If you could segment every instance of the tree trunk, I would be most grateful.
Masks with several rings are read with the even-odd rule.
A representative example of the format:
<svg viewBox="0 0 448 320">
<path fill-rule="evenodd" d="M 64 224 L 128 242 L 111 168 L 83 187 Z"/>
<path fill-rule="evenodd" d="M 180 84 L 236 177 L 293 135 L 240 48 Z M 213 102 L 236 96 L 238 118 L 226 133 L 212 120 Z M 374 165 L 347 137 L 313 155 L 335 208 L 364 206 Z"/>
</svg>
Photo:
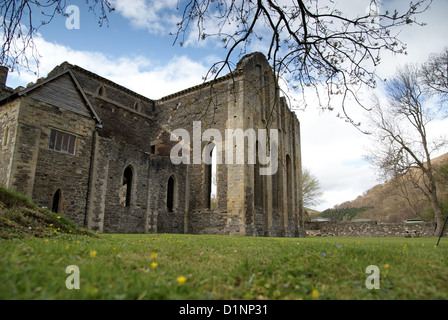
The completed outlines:
<svg viewBox="0 0 448 320">
<path fill-rule="evenodd" d="M 434 235 L 434 236 L 438 237 L 440 236 L 443 229 L 444 220 L 442 216 L 442 209 L 438 201 L 437 202 L 437 197 L 435 200 L 432 196 L 431 204 L 435 214 L 436 228 Z"/>
</svg>

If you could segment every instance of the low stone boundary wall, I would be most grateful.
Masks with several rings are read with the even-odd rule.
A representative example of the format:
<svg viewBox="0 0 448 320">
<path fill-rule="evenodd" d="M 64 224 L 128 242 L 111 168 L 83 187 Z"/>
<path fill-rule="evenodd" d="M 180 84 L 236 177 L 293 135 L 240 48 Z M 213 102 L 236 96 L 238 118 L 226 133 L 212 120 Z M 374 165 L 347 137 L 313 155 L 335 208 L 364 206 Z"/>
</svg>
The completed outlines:
<svg viewBox="0 0 448 320">
<path fill-rule="evenodd" d="M 366 222 L 309 222 L 305 223 L 305 227 L 307 236 L 326 236 L 349 237 L 434 237 L 435 223 L 388 223 Z M 447 227 L 444 232 L 444 237 L 447 237 Z"/>
</svg>

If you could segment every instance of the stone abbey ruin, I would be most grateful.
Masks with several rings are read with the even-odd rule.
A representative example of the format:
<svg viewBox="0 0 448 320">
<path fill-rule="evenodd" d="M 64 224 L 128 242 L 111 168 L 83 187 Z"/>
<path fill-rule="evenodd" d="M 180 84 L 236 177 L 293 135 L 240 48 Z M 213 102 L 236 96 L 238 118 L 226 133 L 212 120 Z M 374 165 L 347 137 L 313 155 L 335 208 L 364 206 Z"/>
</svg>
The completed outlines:
<svg viewBox="0 0 448 320">
<path fill-rule="evenodd" d="M 95 231 L 107 233 L 176 233 L 263 236 L 301 236 L 305 234 L 301 193 L 301 164 L 300 125 L 297 118 L 280 95 L 276 79 L 265 57 L 258 52 L 242 57 L 234 72 L 211 81 L 156 100 L 152 100 L 80 67 L 64 62 L 37 83 L 15 89 L 6 87 L 7 68 L 2 68 L 0 78 L 0 185 L 25 193 L 38 204 L 66 215 L 79 225 Z M 216 143 L 218 134 L 204 135 L 208 128 L 222 134 L 222 153 L 215 153 L 216 170 L 208 161 L 173 163 L 170 155 L 173 149 L 183 139 L 173 139 L 173 131 L 182 128 L 193 137 L 195 126 L 199 122 L 202 135 L 198 146 L 187 147 L 206 154 L 221 145 Z M 237 149 L 238 137 L 224 134 L 230 130 L 246 133 L 248 129 L 274 131 L 278 133 L 277 141 L 264 141 L 243 135 L 243 149 Z M 274 146 L 278 150 L 277 169 L 267 176 L 259 173 L 271 164 L 258 161 L 260 152 L 271 153 Z M 225 150 L 236 151 L 229 156 L 239 157 L 250 146 L 254 146 L 256 163 L 251 162 L 245 153 L 242 162 L 232 162 Z"/>
</svg>

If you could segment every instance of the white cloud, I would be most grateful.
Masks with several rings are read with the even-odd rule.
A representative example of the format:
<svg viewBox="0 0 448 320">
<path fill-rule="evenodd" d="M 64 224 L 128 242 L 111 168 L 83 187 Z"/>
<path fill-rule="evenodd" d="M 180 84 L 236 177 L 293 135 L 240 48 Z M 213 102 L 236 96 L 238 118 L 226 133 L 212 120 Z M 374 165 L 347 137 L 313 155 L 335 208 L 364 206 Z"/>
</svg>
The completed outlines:
<svg viewBox="0 0 448 320">
<path fill-rule="evenodd" d="M 179 19 L 175 13 L 178 2 L 177 0 L 170 0 L 158 1 L 154 0 L 150 1 L 140 0 L 113 0 L 111 2 L 116 11 L 131 22 L 132 26 L 141 29 L 145 29 L 152 34 L 168 34 L 167 30 L 172 31 Z"/>
<path fill-rule="evenodd" d="M 39 49 L 40 57 L 39 75 L 24 71 L 19 74 L 15 72 L 10 73 L 8 81 L 9 86 L 12 81 L 14 87 L 19 85 L 26 86 L 28 82 L 35 82 L 38 77 L 46 76 L 53 68 L 65 61 L 83 68 L 100 75 L 149 98 L 153 99 L 157 99 L 176 92 L 201 83 L 203 77 L 206 73 L 208 68 L 200 63 L 192 60 L 185 56 L 174 56 L 164 65 L 156 65 L 151 61 L 146 58 L 141 56 L 131 57 L 119 57 L 109 56 L 100 52 L 95 52 L 74 50 L 68 47 L 45 41 L 42 37 L 38 36 L 35 41 Z"/>
<path fill-rule="evenodd" d="M 345 201 L 352 200 L 376 184 L 375 175 L 369 164 L 365 162 L 363 158 L 367 151 L 368 137 L 353 126 L 340 118 L 336 117 L 337 111 L 327 111 L 321 112 L 310 102 L 311 106 L 304 111 L 295 112 L 300 120 L 301 130 L 302 162 L 319 181 L 321 183 L 323 195 L 321 204 L 314 209 L 323 210 Z M 351 115 L 357 119 L 364 119 L 361 107 L 354 106 Z"/>
</svg>

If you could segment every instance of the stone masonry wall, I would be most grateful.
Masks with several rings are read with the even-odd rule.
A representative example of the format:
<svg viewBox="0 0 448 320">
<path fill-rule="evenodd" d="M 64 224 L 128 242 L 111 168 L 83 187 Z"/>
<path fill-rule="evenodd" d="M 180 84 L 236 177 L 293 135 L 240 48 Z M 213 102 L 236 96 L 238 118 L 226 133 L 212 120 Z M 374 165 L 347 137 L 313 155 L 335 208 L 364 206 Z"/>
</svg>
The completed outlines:
<svg viewBox="0 0 448 320">
<path fill-rule="evenodd" d="M 28 98 L 21 98 L 19 123 L 17 133 L 17 142 L 10 186 L 34 199 L 38 205 L 51 208 L 55 192 L 60 188 L 61 196 L 59 210 L 64 213 L 76 223 L 82 226 L 84 222 L 90 159 L 92 133 L 94 126 L 94 120 L 54 106 Z M 49 144 L 50 134 L 52 129 L 77 136 L 76 151 L 75 155 L 49 150 Z"/>
<path fill-rule="evenodd" d="M 102 155 L 96 161 L 94 171 L 95 175 L 93 183 L 102 183 L 102 187 L 104 191 L 100 192 L 105 197 L 102 199 L 97 196 L 93 197 L 94 201 L 104 201 L 104 211 L 102 219 L 103 224 L 102 231 L 108 233 L 144 233 L 146 225 L 148 206 L 149 170 L 149 155 L 142 152 L 134 146 L 111 139 L 100 137 L 98 153 Z M 130 168 L 132 172 L 132 178 L 129 205 L 125 206 L 125 200 L 123 197 L 123 187 L 124 173 L 127 168 Z M 99 193 L 101 189 L 96 189 Z"/>
<path fill-rule="evenodd" d="M 190 165 L 177 165 L 185 178 L 184 189 L 179 189 L 179 198 L 185 201 L 179 209 L 185 214 L 184 233 L 203 233 L 206 228 L 214 228 L 216 233 L 221 233 L 226 224 L 227 219 L 226 214 L 219 214 L 219 212 L 226 212 L 228 203 L 228 167 L 225 163 L 225 150 L 223 146 L 221 160 L 223 164 L 217 164 L 217 209 L 210 211 L 209 206 L 210 197 L 207 193 L 211 178 L 208 173 L 207 166 L 204 162 L 202 151 L 210 141 L 218 142 L 220 137 L 224 143 L 227 124 L 227 107 L 229 96 L 229 87 L 233 84 L 232 80 L 225 80 L 214 83 L 212 88 L 205 86 L 199 86 L 193 89 L 180 92 L 162 99 L 156 105 L 157 118 L 160 125 L 159 132 L 154 139 L 157 155 L 168 157 L 172 146 L 178 143 L 169 141 L 171 133 L 177 129 L 184 129 L 188 131 L 191 145 L 190 156 Z M 200 141 L 194 141 L 193 126 L 195 121 L 200 121 Z M 208 129 L 216 129 L 222 137 L 212 136 L 203 139 L 202 134 Z M 162 219 L 166 225 L 166 218 L 176 214 L 170 213 L 166 214 L 162 211 L 159 215 L 157 224 L 159 233 Z M 194 148 L 195 144 L 201 152 L 199 159 L 200 163 L 194 163 Z M 181 221 L 181 217 L 173 217 L 172 221 Z M 209 219 L 212 215 L 215 229 Z M 180 222 L 176 222 L 177 227 L 180 228 Z M 159 192 L 164 192 L 162 188 Z M 190 222 L 197 221 L 197 223 Z"/>
<path fill-rule="evenodd" d="M 324 236 L 347 237 L 434 237 L 435 223 L 389 223 L 362 222 L 311 222 L 305 223 L 307 236 Z M 447 236 L 447 230 L 446 229 L 443 236 Z"/>
<path fill-rule="evenodd" d="M 245 128 L 266 129 L 278 129 L 278 169 L 276 174 L 263 176 L 259 174 L 264 165 L 260 164 L 250 167 L 246 171 L 245 201 L 246 215 L 246 224 L 251 225 L 253 234 L 261 236 L 299 236 L 302 232 L 301 217 L 302 211 L 300 187 L 301 181 L 300 125 L 296 115 L 289 109 L 285 99 L 281 97 L 276 84 L 276 79 L 270 67 L 262 54 L 254 53 L 242 59 L 239 64 L 244 76 L 243 90 L 244 94 L 242 119 Z M 270 144 L 268 139 L 265 149 L 270 152 Z"/>
<path fill-rule="evenodd" d="M 151 142 L 158 125 L 153 119 L 153 112 L 154 102 L 112 82 L 87 71 L 73 66 L 72 70 L 102 122 L 102 126 L 96 130 L 96 138 L 94 151 L 88 214 L 88 227 L 99 232 L 116 233 L 144 233 L 151 229 L 148 224 L 151 208 L 150 189 L 151 185 L 158 185 L 158 182 L 150 172 Z M 132 172 L 132 179 L 129 205 L 125 205 L 126 198 L 123 194 L 124 173 L 128 167 Z"/>
<path fill-rule="evenodd" d="M 243 58 L 232 75 L 225 76 L 209 83 L 197 86 L 154 101 L 81 68 L 64 63 L 49 73 L 57 80 L 43 83 L 43 89 L 51 82 L 56 90 L 42 90 L 38 92 L 45 103 L 26 98 L 17 98 L 24 103 L 18 123 L 5 105 L 1 110 L 4 114 L 0 122 L 0 134 L 15 121 L 20 125 L 13 130 L 17 143 L 5 147 L 13 153 L 1 160 L 7 169 L 7 159 L 14 159 L 14 166 L 4 172 L 13 174 L 7 180 L 17 189 L 33 197 L 39 204 L 49 207 L 57 189 L 62 191 L 61 210 L 81 226 L 86 219 L 88 228 L 100 232 L 139 233 L 204 233 L 267 236 L 299 236 L 303 227 L 300 187 L 301 183 L 300 125 L 294 113 L 289 110 L 285 100 L 280 97 L 275 78 L 265 57 L 257 53 Z M 228 129 L 245 131 L 253 128 L 258 139 L 259 129 L 278 129 L 278 169 L 275 175 L 264 176 L 259 174 L 265 164 L 250 164 L 246 154 L 244 163 L 236 163 L 236 155 L 243 152 L 233 149 L 233 160 L 226 159 L 226 146 L 236 146 L 236 141 L 226 136 Z M 212 142 L 217 143 L 222 142 L 217 168 L 217 209 L 210 208 L 210 166 L 203 162 L 203 149 Z M 171 141 L 171 131 L 184 128 L 191 136 L 190 164 L 172 164 L 170 152 L 179 141 Z M 75 156 L 47 150 L 51 128 L 77 136 L 77 149 Z M 194 141 L 193 123 L 200 120 L 200 141 Z M 194 163 L 194 150 L 200 150 L 200 163 Z M 64 92 L 69 89 L 72 105 L 68 106 Z M 209 137 L 202 136 L 207 129 L 216 130 Z M 248 152 L 248 138 L 244 142 L 244 153 Z"/>
<path fill-rule="evenodd" d="M 213 221 L 213 224 L 187 223 L 188 232 L 200 232 L 200 225 L 219 233 L 267 236 L 292 236 L 299 235 L 301 211 L 301 196 L 298 191 L 301 180 L 300 129 L 299 121 L 288 108 L 284 100 L 279 98 L 274 76 L 264 57 L 258 54 L 254 54 L 242 59 L 233 77 L 224 78 L 209 85 L 198 86 L 164 98 L 156 104 L 156 117 L 163 128 L 156 138 L 157 143 L 166 145 L 171 131 L 179 128 L 186 129 L 190 134 L 190 142 L 193 143 L 193 121 L 201 121 L 202 134 L 208 128 L 216 129 L 221 135 L 223 146 L 221 159 L 224 164 L 218 164 L 217 172 L 217 194 L 218 206 L 213 215 L 207 206 L 205 190 L 208 179 L 204 164 L 194 164 L 189 166 L 188 181 L 188 218 L 198 222 L 201 216 L 207 221 Z M 248 129 L 254 129 L 258 137 L 258 129 L 279 129 L 279 160 L 277 177 L 259 175 L 260 166 L 249 164 L 246 155 L 244 164 L 237 164 L 235 153 L 233 159 L 226 159 L 225 146 L 236 143 L 225 136 L 226 129 L 239 129 L 244 132 Z M 248 150 L 248 141 L 246 137 L 244 152 Z M 202 151 L 208 142 L 201 142 Z M 189 160 L 193 162 L 193 152 Z M 277 205 L 273 206 L 274 200 Z"/>
<path fill-rule="evenodd" d="M 188 206 L 188 194 L 186 190 L 187 186 L 187 166 L 181 165 L 176 166 L 172 164 L 169 157 L 157 156 L 152 156 L 150 164 L 150 179 L 151 183 L 150 188 L 150 213 L 148 223 L 149 232 L 160 233 L 185 233 L 185 214 L 188 210 L 184 209 Z M 168 182 L 171 176 L 174 180 L 173 201 L 173 210 L 169 211 L 167 206 L 168 188 Z"/>
</svg>

